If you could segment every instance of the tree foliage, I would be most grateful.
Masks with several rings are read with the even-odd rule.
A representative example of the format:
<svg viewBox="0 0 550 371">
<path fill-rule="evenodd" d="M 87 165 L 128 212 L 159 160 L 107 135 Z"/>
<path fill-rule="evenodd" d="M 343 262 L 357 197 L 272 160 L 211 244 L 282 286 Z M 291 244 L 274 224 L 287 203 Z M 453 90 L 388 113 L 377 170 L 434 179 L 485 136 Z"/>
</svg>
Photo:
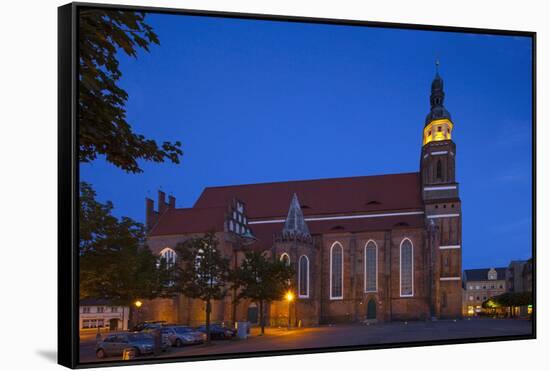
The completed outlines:
<svg viewBox="0 0 550 371">
<path fill-rule="evenodd" d="M 119 219 L 111 214 L 113 207 L 111 201 L 104 204 L 96 200 L 96 194 L 91 185 L 81 181 L 80 192 L 79 230 L 80 235 L 79 250 L 79 292 L 81 300 L 90 297 L 108 299 L 114 302 L 128 305 L 138 298 L 152 298 L 162 295 L 161 284 L 163 274 L 158 268 L 157 259 L 145 245 L 144 240 L 145 233 L 143 225 L 125 217 Z"/>
<path fill-rule="evenodd" d="M 482 307 L 486 309 L 491 309 L 505 307 L 514 307 L 532 305 L 532 292 L 523 292 L 519 293 L 507 292 L 494 297 L 488 299 L 482 303 Z"/>
<path fill-rule="evenodd" d="M 238 299 L 249 299 L 257 303 L 259 307 L 260 322 L 262 335 L 264 333 L 265 323 L 264 319 L 265 315 L 264 310 L 266 304 L 272 301 L 282 300 L 286 291 L 290 288 L 290 281 L 294 275 L 294 270 L 282 261 L 268 257 L 264 252 L 250 251 L 245 254 L 245 257 L 241 264 L 235 272 L 233 280 L 235 285 L 240 288 L 238 295 Z"/>
<path fill-rule="evenodd" d="M 182 293 L 188 297 L 203 300 L 206 304 L 205 310 L 206 320 L 207 341 L 210 341 L 210 324 L 211 304 L 212 300 L 221 300 L 226 296 L 228 288 L 228 281 L 230 277 L 229 260 L 223 256 L 218 247 L 219 243 L 214 233 L 210 232 L 202 236 L 191 238 L 176 246 L 176 251 L 180 260 L 176 267 L 175 283 L 172 288 L 174 290 Z"/>
<path fill-rule="evenodd" d="M 104 155 L 107 161 L 128 172 L 134 173 L 143 172 L 138 163 L 140 159 L 156 162 L 162 162 L 169 160 L 174 163 L 179 163 L 179 158 L 182 154 L 180 142 L 163 142 L 160 146 L 156 141 L 135 133 L 127 121 L 125 105 L 128 98 L 128 93 L 117 84 L 123 73 L 119 69 L 118 53 L 122 52 L 131 57 L 137 58 L 139 48 L 148 52 L 151 44 L 159 44 L 158 38 L 151 26 L 145 23 L 145 13 L 141 12 L 93 9 L 81 11 L 79 21 L 79 108 L 78 112 L 79 134 L 79 161 L 84 163 L 93 161 L 100 155 Z"/>
</svg>

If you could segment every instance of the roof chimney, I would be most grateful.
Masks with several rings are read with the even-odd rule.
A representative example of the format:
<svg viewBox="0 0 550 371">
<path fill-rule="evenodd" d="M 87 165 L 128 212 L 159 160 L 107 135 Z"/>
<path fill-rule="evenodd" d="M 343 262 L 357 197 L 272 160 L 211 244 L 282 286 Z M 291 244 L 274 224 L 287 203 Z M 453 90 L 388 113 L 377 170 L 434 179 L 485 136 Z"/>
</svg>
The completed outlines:
<svg viewBox="0 0 550 371">
<path fill-rule="evenodd" d="M 154 209 L 154 201 L 146 196 L 146 228 L 148 231 L 153 227 L 157 220 L 158 214 Z"/>
<path fill-rule="evenodd" d="M 169 199 L 169 204 L 168 202 L 169 208 L 175 209 L 173 208 L 175 208 L 176 198 L 174 196 L 170 195 L 168 199 Z"/>
<path fill-rule="evenodd" d="M 165 194 L 163 191 L 159 190 L 158 193 L 158 213 L 161 214 L 165 211 L 168 205 L 166 203 L 165 198 Z"/>
</svg>

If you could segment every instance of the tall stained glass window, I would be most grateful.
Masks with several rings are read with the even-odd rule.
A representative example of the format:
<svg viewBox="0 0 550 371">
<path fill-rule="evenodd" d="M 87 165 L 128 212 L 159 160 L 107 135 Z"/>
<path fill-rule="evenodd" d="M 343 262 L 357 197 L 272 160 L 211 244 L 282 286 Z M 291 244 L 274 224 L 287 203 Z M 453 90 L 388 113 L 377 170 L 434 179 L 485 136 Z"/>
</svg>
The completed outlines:
<svg viewBox="0 0 550 371">
<path fill-rule="evenodd" d="M 377 246 L 373 241 L 369 241 L 366 246 L 364 255 L 365 263 L 365 292 L 377 292 Z"/>
<path fill-rule="evenodd" d="M 400 249 L 400 296 L 413 296 L 413 268 L 413 245 L 409 239 L 404 239 L 401 244 Z"/>
<path fill-rule="evenodd" d="M 343 248 L 341 244 L 336 242 L 331 246 L 330 257 L 330 299 L 343 299 Z"/>
<path fill-rule="evenodd" d="M 309 297 L 309 261 L 307 256 L 302 255 L 299 260 L 299 276 L 298 274 L 299 297 L 305 298 Z"/>
</svg>

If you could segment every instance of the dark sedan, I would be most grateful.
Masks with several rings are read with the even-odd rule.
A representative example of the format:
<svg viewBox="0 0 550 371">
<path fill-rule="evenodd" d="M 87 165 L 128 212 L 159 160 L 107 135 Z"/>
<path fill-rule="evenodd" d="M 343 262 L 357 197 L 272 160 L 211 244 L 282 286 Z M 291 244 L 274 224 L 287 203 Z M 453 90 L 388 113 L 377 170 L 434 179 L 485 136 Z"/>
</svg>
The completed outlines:
<svg viewBox="0 0 550 371">
<path fill-rule="evenodd" d="M 236 334 L 236 330 L 228 327 L 223 326 L 220 324 L 212 324 L 211 323 L 210 328 L 211 339 L 229 339 L 233 338 Z M 206 327 L 207 326 L 204 325 L 197 327 L 197 330 L 201 332 L 206 333 Z"/>
</svg>

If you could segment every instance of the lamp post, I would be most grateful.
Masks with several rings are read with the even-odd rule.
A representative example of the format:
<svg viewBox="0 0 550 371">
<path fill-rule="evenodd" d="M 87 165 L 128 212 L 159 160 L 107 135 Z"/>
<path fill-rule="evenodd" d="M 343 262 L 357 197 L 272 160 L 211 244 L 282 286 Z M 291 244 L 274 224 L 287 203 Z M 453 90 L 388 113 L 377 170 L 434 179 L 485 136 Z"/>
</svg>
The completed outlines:
<svg viewBox="0 0 550 371">
<path fill-rule="evenodd" d="M 288 302 L 288 329 L 290 329 L 291 325 L 291 302 L 292 302 L 294 298 L 294 293 L 293 295 L 292 291 L 288 291 L 285 296 L 285 297 Z"/>
<path fill-rule="evenodd" d="M 143 304 L 140 300 L 136 300 L 134 303 L 137 312 L 136 325 L 139 324 L 140 320 L 140 309 Z"/>
</svg>

